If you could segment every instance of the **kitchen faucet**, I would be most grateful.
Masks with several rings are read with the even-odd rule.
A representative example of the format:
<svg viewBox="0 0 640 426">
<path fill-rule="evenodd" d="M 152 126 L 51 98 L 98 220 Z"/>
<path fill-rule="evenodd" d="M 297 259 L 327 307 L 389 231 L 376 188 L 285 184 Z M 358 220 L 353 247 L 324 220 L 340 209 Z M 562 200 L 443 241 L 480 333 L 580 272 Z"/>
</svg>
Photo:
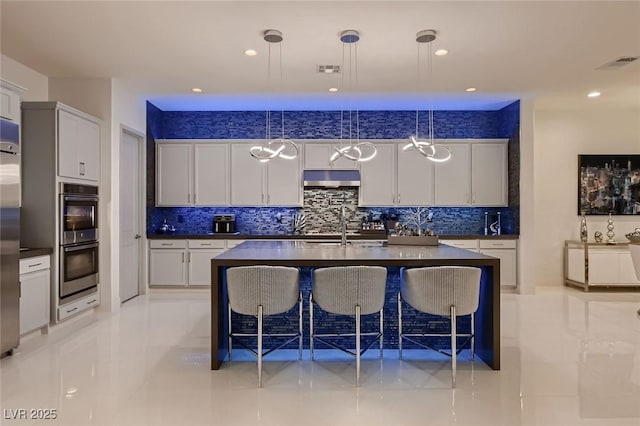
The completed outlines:
<svg viewBox="0 0 640 426">
<path fill-rule="evenodd" d="M 341 205 L 340 214 L 341 236 L 341 246 L 346 247 L 347 243 L 346 236 L 346 209 L 344 204 Z"/>
</svg>

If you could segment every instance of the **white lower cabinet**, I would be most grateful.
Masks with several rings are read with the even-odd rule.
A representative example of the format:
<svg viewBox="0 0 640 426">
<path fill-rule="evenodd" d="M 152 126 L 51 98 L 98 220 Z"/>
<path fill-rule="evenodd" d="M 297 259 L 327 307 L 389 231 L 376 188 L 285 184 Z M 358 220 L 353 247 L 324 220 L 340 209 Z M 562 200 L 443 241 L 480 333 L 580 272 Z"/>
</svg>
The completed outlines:
<svg viewBox="0 0 640 426">
<path fill-rule="evenodd" d="M 440 243 L 477 252 L 500 259 L 500 285 L 507 287 L 517 287 L 517 240 L 506 240 L 502 239 L 498 240 L 470 239 L 442 239 Z"/>
<path fill-rule="evenodd" d="M 225 240 L 188 240 L 188 246 L 189 250 L 188 255 L 188 285 L 193 286 L 209 286 L 211 282 L 211 259 L 225 251 Z"/>
<path fill-rule="evenodd" d="M 242 242 L 242 240 L 175 240 L 151 240 L 149 254 L 149 286 L 153 287 L 170 286 L 209 286 L 211 279 L 211 266 L 210 259 Z"/>
<path fill-rule="evenodd" d="M 479 240 L 480 253 L 500 259 L 500 278 L 501 286 L 514 287 L 517 285 L 517 240 Z"/>
<path fill-rule="evenodd" d="M 20 336 L 40 328 L 44 333 L 48 332 L 48 326 L 50 318 L 50 255 L 20 259 Z"/>
<path fill-rule="evenodd" d="M 187 240 L 150 240 L 149 264 L 150 268 L 149 277 L 149 286 L 183 286 L 187 285 L 187 271 L 186 256 Z"/>
<path fill-rule="evenodd" d="M 57 316 L 59 321 L 61 321 L 87 309 L 89 309 L 98 306 L 100 303 L 100 294 L 98 290 L 97 292 L 84 297 L 68 304 L 59 307 Z"/>
</svg>

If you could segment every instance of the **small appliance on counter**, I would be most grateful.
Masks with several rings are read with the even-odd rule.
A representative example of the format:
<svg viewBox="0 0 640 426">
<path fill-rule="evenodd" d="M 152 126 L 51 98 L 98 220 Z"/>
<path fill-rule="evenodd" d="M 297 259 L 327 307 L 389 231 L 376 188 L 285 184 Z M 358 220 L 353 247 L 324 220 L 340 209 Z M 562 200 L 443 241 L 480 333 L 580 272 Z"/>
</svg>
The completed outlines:
<svg viewBox="0 0 640 426">
<path fill-rule="evenodd" d="M 237 234 L 236 230 L 235 215 L 231 214 L 221 214 L 217 215 L 213 215 L 213 232 L 216 234 Z"/>
</svg>

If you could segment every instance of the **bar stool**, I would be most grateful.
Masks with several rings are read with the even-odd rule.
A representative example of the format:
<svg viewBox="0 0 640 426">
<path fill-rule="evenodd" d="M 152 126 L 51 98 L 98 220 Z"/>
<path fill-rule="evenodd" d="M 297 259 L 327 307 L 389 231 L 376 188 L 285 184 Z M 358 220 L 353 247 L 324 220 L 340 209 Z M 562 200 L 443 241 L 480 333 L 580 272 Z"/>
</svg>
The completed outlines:
<svg viewBox="0 0 640 426">
<path fill-rule="evenodd" d="M 478 310 L 481 269 L 473 267 L 431 267 L 407 269 L 401 268 L 401 284 L 398 296 L 398 329 L 399 355 L 402 360 L 402 342 L 403 338 L 423 348 L 434 350 L 451 357 L 452 369 L 452 387 L 455 387 L 456 376 L 457 342 L 457 337 L 468 337 L 461 347 L 463 347 L 471 340 L 472 359 L 475 359 L 475 328 L 474 313 Z M 402 324 L 402 300 L 416 310 L 425 313 L 450 318 L 451 324 L 450 333 L 403 333 Z M 451 354 L 435 349 L 411 337 L 428 337 L 431 336 L 451 336 Z M 457 334 L 457 317 L 471 315 L 471 329 L 469 333 L 463 334 Z"/>
<path fill-rule="evenodd" d="M 248 266 L 228 268 L 226 272 L 228 295 L 228 338 L 229 360 L 231 361 L 233 339 L 239 337 L 257 337 L 257 351 L 237 339 L 239 343 L 257 356 L 258 376 L 258 386 L 262 388 L 262 357 L 298 339 L 298 358 L 302 358 L 302 298 L 299 282 L 299 270 L 293 267 L 271 266 Z M 298 329 L 295 333 L 263 334 L 263 317 L 287 312 L 295 306 L 298 302 Z M 257 333 L 232 333 L 231 315 L 232 311 L 239 314 L 257 317 Z M 263 353 L 263 336 L 272 337 L 291 337 L 286 342 Z"/>
<path fill-rule="evenodd" d="M 379 342 L 380 355 L 382 358 L 383 346 L 383 311 L 387 271 L 384 267 L 374 266 L 349 266 L 345 267 L 328 267 L 314 270 L 313 275 L 312 293 L 310 295 L 310 349 L 311 359 L 314 360 L 314 339 L 356 357 L 356 385 L 359 386 L 360 378 L 360 358 L 375 342 Z M 320 309 L 333 314 L 355 317 L 355 333 L 318 334 L 314 332 L 314 308 L 316 304 Z M 379 313 L 379 331 L 361 333 L 361 316 Z M 355 352 L 345 348 L 325 339 L 327 337 L 342 337 L 355 336 Z M 375 336 L 369 345 L 361 352 L 361 336 Z"/>
</svg>

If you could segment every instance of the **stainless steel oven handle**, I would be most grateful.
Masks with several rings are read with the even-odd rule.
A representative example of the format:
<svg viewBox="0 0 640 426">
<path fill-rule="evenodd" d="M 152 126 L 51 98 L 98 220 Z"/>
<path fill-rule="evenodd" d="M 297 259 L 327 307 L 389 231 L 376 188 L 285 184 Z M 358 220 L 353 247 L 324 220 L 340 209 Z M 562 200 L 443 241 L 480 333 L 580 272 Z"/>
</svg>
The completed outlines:
<svg viewBox="0 0 640 426">
<path fill-rule="evenodd" d="M 64 252 L 71 252 L 89 249 L 91 248 L 95 248 L 99 246 L 99 243 L 95 243 L 91 244 L 87 244 L 78 246 L 67 247 L 64 247 Z"/>
<path fill-rule="evenodd" d="M 98 201 L 98 197 L 94 196 L 74 196 L 66 195 L 64 196 L 63 197 L 64 201 Z"/>
</svg>

